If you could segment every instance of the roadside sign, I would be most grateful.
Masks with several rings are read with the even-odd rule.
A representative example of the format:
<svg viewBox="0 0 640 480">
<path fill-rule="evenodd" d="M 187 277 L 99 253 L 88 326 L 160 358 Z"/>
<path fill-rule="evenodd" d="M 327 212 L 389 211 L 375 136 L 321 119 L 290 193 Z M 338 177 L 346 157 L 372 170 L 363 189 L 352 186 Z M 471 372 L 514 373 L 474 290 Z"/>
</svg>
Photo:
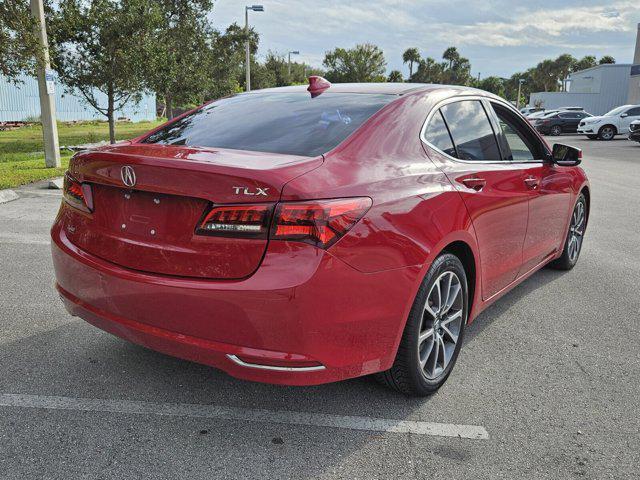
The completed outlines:
<svg viewBox="0 0 640 480">
<path fill-rule="evenodd" d="M 45 75 L 46 89 L 48 95 L 53 95 L 55 92 L 55 74 L 54 70 L 50 69 L 46 69 L 45 71 Z"/>
</svg>

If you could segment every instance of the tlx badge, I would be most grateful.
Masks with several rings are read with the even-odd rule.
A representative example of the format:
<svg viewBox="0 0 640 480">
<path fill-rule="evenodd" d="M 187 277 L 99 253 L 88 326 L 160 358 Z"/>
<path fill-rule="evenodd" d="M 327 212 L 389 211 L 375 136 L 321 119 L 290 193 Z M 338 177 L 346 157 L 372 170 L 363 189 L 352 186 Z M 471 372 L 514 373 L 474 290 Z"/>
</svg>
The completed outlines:
<svg viewBox="0 0 640 480">
<path fill-rule="evenodd" d="M 234 190 L 236 195 L 242 195 L 257 196 L 261 195 L 268 196 L 267 192 L 268 188 L 268 187 L 263 188 L 257 187 L 255 192 L 250 190 L 249 187 L 241 187 L 235 186 L 231 188 L 235 189 Z"/>
</svg>

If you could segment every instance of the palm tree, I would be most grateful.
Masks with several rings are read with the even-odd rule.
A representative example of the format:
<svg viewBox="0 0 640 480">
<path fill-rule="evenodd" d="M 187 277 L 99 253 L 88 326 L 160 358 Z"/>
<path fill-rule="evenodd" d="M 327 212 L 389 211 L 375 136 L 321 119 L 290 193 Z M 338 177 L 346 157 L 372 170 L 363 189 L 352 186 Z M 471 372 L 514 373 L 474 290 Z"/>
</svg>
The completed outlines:
<svg viewBox="0 0 640 480">
<path fill-rule="evenodd" d="M 442 56 L 443 58 L 449 62 L 449 69 L 453 69 L 453 64 L 460 59 L 460 55 L 456 47 L 450 47 L 445 50 L 445 51 Z"/>
<path fill-rule="evenodd" d="M 408 48 L 403 54 L 402 58 L 404 64 L 409 63 L 409 78 L 411 78 L 413 74 L 413 63 L 419 63 L 421 58 L 419 52 L 417 48 Z"/>
<path fill-rule="evenodd" d="M 388 82 L 401 83 L 404 81 L 402 75 L 402 73 L 398 70 L 392 70 L 389 75 L 387 80 Z"/>
</svg>

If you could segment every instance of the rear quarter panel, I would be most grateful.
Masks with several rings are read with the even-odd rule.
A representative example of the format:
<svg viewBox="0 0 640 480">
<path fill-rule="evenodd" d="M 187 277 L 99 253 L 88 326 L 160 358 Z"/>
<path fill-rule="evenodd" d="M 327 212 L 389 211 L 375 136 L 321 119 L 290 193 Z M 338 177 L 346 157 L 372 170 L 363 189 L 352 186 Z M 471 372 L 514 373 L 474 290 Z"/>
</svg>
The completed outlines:
<svg viewBox="0 0 640 480">
<path fill-rule="evenodd" d="M 403 319 L 399 319 L 398 342 L 417 290 L 433 259 L 452 241 L 464 241 L 475 252 L 475 237 L 469 217 L 460 196 L 446 177 L 425 153 L 420 140 L 420 130 L 432 105 L 451 92 L 440 90 L 426 95 L 421 92 L 408 94 L 393 102 L 379 112 L 337 148 L 326 155 L 322 166 L 289 182 L 283 190 L 282 200 L 295 200 L 365 196 L 373 199 L 372 207 L 349 233 L 329 249 L 330 253 L 360 272 L 369 273 L 412 267 L 413 274 L 407 278 L 403 287 L 407 293 Z M 385 286 L 381 285 L 372 295 L 384 295 Z"/>
</svg>

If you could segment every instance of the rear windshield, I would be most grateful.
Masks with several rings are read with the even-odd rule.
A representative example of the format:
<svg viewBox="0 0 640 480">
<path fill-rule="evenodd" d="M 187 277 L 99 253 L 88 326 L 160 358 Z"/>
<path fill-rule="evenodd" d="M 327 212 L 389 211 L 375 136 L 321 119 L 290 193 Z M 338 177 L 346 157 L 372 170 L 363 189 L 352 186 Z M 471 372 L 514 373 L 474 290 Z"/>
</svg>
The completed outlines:
<svg viewBox="0 0 640 480">
<path fill-rule="evenodd" d="M 297 155 L 314 156 L 325 153 L 339 144 L 376 112 L 398 96 L 392 95 L 333 93 L 326 93 L 313 98 L 308 94 L 296 93 L 257 93 L 239 95 L 214 102 L 168 125 L 144 139 L 142 143 L 212 147 Z"/>
</svg>

